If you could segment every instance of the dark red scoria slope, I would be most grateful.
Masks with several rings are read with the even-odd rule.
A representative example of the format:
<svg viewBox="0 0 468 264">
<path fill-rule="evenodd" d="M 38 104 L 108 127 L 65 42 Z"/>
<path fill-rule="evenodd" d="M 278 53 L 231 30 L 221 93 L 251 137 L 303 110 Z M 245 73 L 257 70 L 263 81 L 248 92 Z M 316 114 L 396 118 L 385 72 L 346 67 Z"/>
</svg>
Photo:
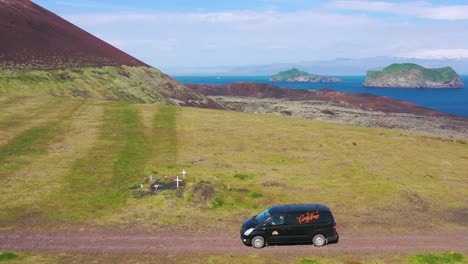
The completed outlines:
<svg viewBox="0 0 468 264">
<path fill-rule="evenodd" d="M 17 68 L 34 69 L 38 68 L 57 69 L 73 66 L 83 67 L 88 66 L 118 66 L 122 65 L 133 66 L 147 66 L 146 64 L 127 54 L 70 23 L 60 17 L 28 0 L 0 0 L 0 65 Z"/>
<path fill-rule="evenodd" d="M 232 83 L 225 85 L 190 84 L 186 85 L 191 89 L 202 94 L 209 96 L 236 96 L 262 98 L 275 98 L 291 100 L 311 100 L 332 101 L 345 103 L 350 107 L 373 111 L 380 111 L 390 113 L 407 113 L 428 116 L 449 116 L 449 114 L 427 108 L 405 101 L 369 94 L 355 93 L 337 92 L 331 89 L 311 90 L 306 90 L 283 88 L 270 84 L 262 83 L 256 83 L 240 82 L 238 83 Z"/>
<path fill-rule="evenodd" d="M 350 105 L 367 110 L 391 113 L 406 113 L 418 115 L 431 116 L 448 116 L 450 114 L 430 109 L 407 101 L 405 101 L 394 99 L 384 96 L 378 96 L 366 93 L 353 93 L 339 92 L 329 89 L 317 90 L 317 94 L 321 99 L 345 102 Z"/>
</svg>

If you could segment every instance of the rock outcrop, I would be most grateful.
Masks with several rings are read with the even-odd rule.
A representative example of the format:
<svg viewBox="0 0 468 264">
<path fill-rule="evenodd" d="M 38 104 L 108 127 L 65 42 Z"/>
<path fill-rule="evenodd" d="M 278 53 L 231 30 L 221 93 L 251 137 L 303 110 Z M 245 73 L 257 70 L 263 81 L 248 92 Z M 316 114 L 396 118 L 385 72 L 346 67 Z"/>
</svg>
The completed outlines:
<svg viewBox="0 0 468 264">
<path fill-rule="evenodd" d="M 416 64 L 406 63 L 402 64 L 393 64 L 385 68 L 381 71 L 368 71 L 363 87 L 379 87 L 402 88 L 464 88 L 464 83 L 460 76 L 450 67 L 429 69 Z"/>
<path fill-rule="evenodd" d="M 352 125 L 403 130 L 434 135 L 464 139 L 468 139 L 468 118 L 452 115 L 420 106 L 413 103 L 370 94 L 358 94 L 333 91 L 329 89 L 313 90 L 306 90 L 282 88 L 269 84 L 243 82 L 224 85 L 213 85 L 193 84 L 187 85 L 193 90 L 204 94 L 222 104 L 226 109 L 254 113 L 263 113 L 341 123 Z M 464 144 L 465 141 L 458 141 Z"/>
<path fill-rule="evenodd" d="M 329 89 L 311 90 L 307 90 L 284 88 L 269 84 L 259 83 L 239 82 L 222 85 L 187 84 L 188 87 L 195 91 L 208 96 L 254 97 L 258 99 L 271 98 L 295 101 L 324 101 L 338 103 L 344 107 L 389 113 L 405 113 L 428 116 L 450 116 L 449 114 L 420 106 L 413 103 L 382 96 L 377 96 L 372 94 L 339 92 Z"/>
<path fill-rule="evenodd" d="M 285 71 L 280 72 L 277 74 L 270 76 L 269 80 L 275 82 L 309 82 L 313 83 L 332 82 L 342 82 L 342 80 L 336 77 L 320 75 L 310 74 L 306 72 L 293 68 L 293 69 Z"/>
</svg>

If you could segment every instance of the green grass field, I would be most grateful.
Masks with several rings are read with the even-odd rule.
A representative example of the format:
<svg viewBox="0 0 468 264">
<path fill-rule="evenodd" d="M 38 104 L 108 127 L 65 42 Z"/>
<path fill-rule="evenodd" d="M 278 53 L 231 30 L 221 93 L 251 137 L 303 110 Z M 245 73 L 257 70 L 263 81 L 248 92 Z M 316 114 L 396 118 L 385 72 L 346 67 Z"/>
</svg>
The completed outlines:
<svg viewBox="0 0 468 264">
<path fill-rule="evenodd" d="M 433 253 L 423 254 L 389 255 L 369 255 L 363 254 L 359 256 L 344 253 L 330 255 L 322 254 L 306 255 L 250 254 L 246 255 L 228 254 L 213 255 L 193 254 L 163 255 L 146 253 L 140 254 L 102 254 L 50 253 L 24 253 L 0 252 L 0 262 L 9 263 L 117 263 L 198 263 L 202 264 L 209 263 L 276 263 L 281 264 L 285 263 L 308 264 L 337 264 L 341 263 L 352 264 L 378 264 L 382 263 L 409 264 L 457 264 L 468 263 L 466 258 L 463 254 L 452 252 Z"/>
<path fill-rule="evenodd" d="M 60 97 L 0 97 L 0 229 L 11 229 L 28 227 L 37 229 L 102 227 L 111 228 L 134 228 L 144 230 L 158 230 L 174 224 L 192 229 L 198 228 L 197 222 L 204 221 L 203 229 L 221 227 L 236 232 L 244 219 L 274 204 L 287 203 L 322 203 L 331 206 L 340 230 L 378 230 L 386 232 L 421 231 L 437 230 L 442 231 L 467 230 L 468 164 L 468 145 L 457 141 L 399 131 L 358 127 L 283 117 L 157 105 L 108 102 Z M 152 175 L 162 182 L 171 182 L 182 169 L 188 170 L 187 179 L 179 190 L 168 190 L 149 195 L 148 175 Z M 143 182 L 144 189 L 131 190 Z"/>
</svg>

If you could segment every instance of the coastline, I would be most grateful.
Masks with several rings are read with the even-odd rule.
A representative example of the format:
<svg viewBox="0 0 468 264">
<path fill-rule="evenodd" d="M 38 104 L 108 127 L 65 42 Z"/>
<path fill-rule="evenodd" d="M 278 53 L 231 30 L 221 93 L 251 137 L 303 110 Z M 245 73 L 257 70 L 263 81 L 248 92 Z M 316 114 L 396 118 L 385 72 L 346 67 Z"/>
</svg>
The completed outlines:
<svg viewBox="0 0 468 264">
<path fill-rule="evenodd" d="M 225 96 L 207 96 L 225 106 L 228 110 L 262 114 L 270 114 L 330 122 L 359 126 L 378 128 L 383 128 L 407 131 L 435 136 L 438 136 L 468 140 L 468 118 L 451 116 L 439 116 L 435 117 L 403 113 L 387 113 L 379 111 L 371 111 L 349 107 L 339 103 L 330 101 L 291 101 L 282 99 L 268 98 L 257 98 Z"/>
<path fill-rule="evenodd" d="M 411 102 L 421 106 L 459 116 L 468 117 L 468 89 L 431 89 L 383 88 L 369 88 L 361 86 L 365 79 L 364 75 L 359 76 L 355 75 L 351 76 L 337 76 L 345 81 L 341 83 L 296 83 L 274 82 L 268 81 L 268 76 L 172 76 L 177 80 L 185 85 L 190 84 L 202 84 L 225 85 L 229 83 L 240 82 L 266 83 L 276 85 L 281 87 L 302 90 L 317 90 L 327 88 L 340 92 L 357 93 L 367 93 L 379 96 L 386 96 L 395 99 Z M 465 82 L 468 83 L 468 75 L 461 75 Z"/>
</svg>

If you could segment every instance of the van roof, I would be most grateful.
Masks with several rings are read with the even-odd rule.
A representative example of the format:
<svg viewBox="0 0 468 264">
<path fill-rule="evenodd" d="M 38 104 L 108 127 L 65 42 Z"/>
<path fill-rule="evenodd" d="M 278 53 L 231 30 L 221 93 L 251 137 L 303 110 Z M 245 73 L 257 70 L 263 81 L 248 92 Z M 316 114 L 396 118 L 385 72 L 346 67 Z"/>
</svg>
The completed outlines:
<svg viewBox="0 0 468 264">
<path fill-rule="evenodd" d="M 289 204 L 285 205 L 278 205 L 274 206 L 269 209 L 270 213 L 273 214 L 281 212 L 290 212 L 311 211 L 330 211 L 330 208 L 322 204 Z"/>
</svg>

